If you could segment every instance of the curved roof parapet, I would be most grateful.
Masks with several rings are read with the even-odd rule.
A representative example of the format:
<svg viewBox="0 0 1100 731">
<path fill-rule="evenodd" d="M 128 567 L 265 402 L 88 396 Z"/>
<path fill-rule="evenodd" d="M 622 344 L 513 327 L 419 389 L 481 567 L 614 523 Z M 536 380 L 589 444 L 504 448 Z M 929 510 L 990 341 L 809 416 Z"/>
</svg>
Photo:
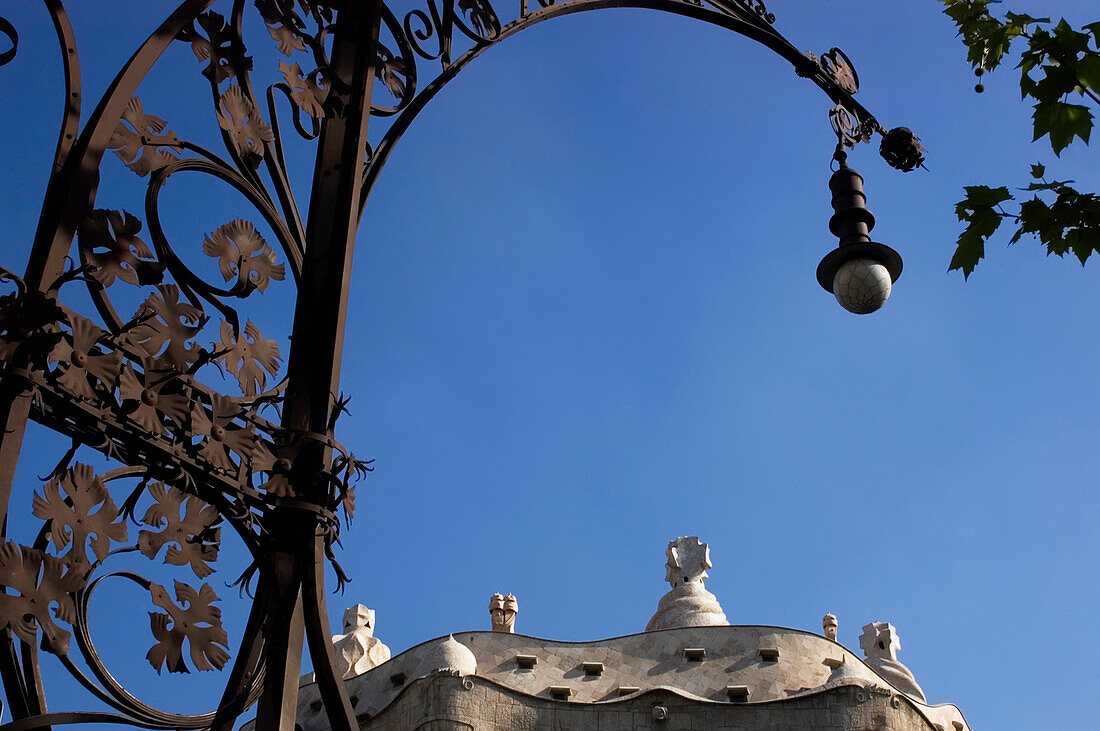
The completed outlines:
<svg viewBox="0 0 1100 731">
<path fill-rule="evenodd" d="M 778 703 L 842 687 L 855 686 L 867 697 L 886 694 L 900 699 L 899 693 L 932 725 L 951 731 L 969 728 L 954 705 L 931 706 L 912 696 L 908 689 L 898 687 L 845 647 L 823 636 L 802 630 L 763 626 L 709 626 L 676 628 L 589 642 L 559 642 L 510 633 L 486 631 L 462 632 L 425 642 L 346 682 L 356 713 L 364 718 L 378 716 L 415 681 L 445 667 L 455 674 L 479 677 L 521 695 L 548 702 L 606 705 L 662 688 L 694 700 L 710 703 Z M 324 731 L 328 728 L 315 684 L 301 687 L 298 719 L 303 731 Z"/>
</svg>

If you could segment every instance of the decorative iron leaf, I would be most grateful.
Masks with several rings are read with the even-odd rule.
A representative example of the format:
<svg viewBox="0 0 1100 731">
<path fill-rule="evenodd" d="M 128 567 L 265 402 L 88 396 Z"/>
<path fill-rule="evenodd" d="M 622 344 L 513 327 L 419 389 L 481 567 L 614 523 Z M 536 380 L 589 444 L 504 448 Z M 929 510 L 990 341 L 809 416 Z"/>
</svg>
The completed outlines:
<svg viewBox="0 0 1100 731">
<path fill-rule="evenodd" d="M 192 433 L 196 435 L 204 436 L 209 434 L 213 424 L 206 410 L 200 401 L 196 399 L 192 402 L 190 412 L 190 424 Z"/>
<path fill-rule="evenodd" d="M 118 381 L 121 367 L 121 353 L 114 351 L 104 353 L 96 352 L 95 346 L 106 333 L 91 321 L 74 313 L 68 316 L 72 330 L 71 343 L 64 339 L 60 341 L 51 354 L 51 359 L 66 367 L 58 378 L 58 384 L 69 393 L 78 397 L 90 400 L 96 398 L 88 379 L 89 374 L 112 389 Z"/>
<path fill-rule="evenodd" d="M 165 431 L 163 417 L 167 417 L 182 425 L 189 411 L 190 403 L 185 386 L 181 381 L 179 372 L 161 360 L 147 357 L 143 361 L 143 371 L 138 372 L 129 364 L 124 365 L 119 380 L 120 395 L 124 402 L 129 402 L 129 418 L 150 433 L 162 435 Z"/>
<path fill-rule="evenodd" d="M 141 221 L 128 212 L 102 209 L 95 209 L 86 214 L 78 229 L 79 244 L 89 263 L 96 267 L 92 273 L 103 286 L 110 286 L 117 278 L 132 284 L 155 284 L 161 280 L 163 265 L 152 259 L 152 253 L 148 247 L 137 235 L 142 229 Z"/>
<path fill-rule="evenodd" d="M 71 594 L 84 586 L 85 576 L 83 572 L 59 559 L 37 550 L 5 540 L 0 546 L 0 585 L 18 591 L 19 595 L 0 593 L 0 628 L 9 627 L 21 640 L 33 646 L 37 636 L 37 627 L 41 627 L 44 635 L 43 648 L 55 654 L 62 655 L 68 653 L 70 634 L 53 621 L 55 617 L 71 625 L 75 620 L 75 607 Z"/>
<path fill-rule="evenodd" d="M 257 326 L 251 320 L 246 323 L 244 333 L 235 337 L 232 326 L 224 320 L 221 325 L 221 341 L 214 345 L 215 350 L 224 353 L 219 357 L 228 371 L 237 377 L 242 391 L 246 396 L 254 396 L 266 387 L 268 372 L 273 376 L 277 373 L 280 362 L 280 353 L 277 343 L 273 340 L 265 340 Z"/>
<path fill-rule="evenodd" d="M 289 55 L 295 50 L 306 50 L 306 45 L 303 39 L 304 21 L 293 11 L 293 2 L 287 2 L 283 0 L 256 0 L 255 4 L 264 20 L 272 39 L 276 41 L 278 50 L 285 55 Z"/>
<path fill-rule="evenodd" d="M 219 124 L 229 135 L 238 153 L 246 163 L 254 167 L 262 160 L 264 153 L 263 143 L 274 141 L 274 136 L 270 127 L 264 123 L 252 102 L 244 95 L 239 86 L 233 84 L 220 97 L 217 109 L 217 116 Z"/>
<path fill-rule="evenodd" d="M 171 150 L 181 148 L 181 140 L 174 132 L 166 131 L 167 122 L 161 118 L 144 113 L 142 103 L 139 98 L 135 97 L 129 101 L 113 134 L 108 143 L 108 148 L 114 150 L 122 162 L 134 172 L 141 176 L 147 176 L 151 171 L 163 168 L 177 158 Z"/>
<path fill-rule="evenodd" d="M 150 612 L 150 620 L 153 636 L 157 641 L 145 657 L 159 673 L 164 666 L 173 673 L 190 673 L 183 656 L 183 642 L 188 641 L 192 663 L 200 671 L 221 669 L 229 659 L 227 634 L 222 626 L 220 609 L 212 605 L 219 598 L 209 585 L 204 584 L 197 590 L 177 580 L 174 585 L 176 601 L 172 600 L 165 588 L 155 583 L 150 584 L 150 591 L 154 605 L 164 608 L 168 613 Z"/>
<path fill-rule="evenodd" d="M 467 14 L 475 32 L 482 38 L 491 39 L 499 36 L 500 22 L 495 11 L 487 0 L 458 0 L 458 9 Z"/>
<path fill-rule="evenodd" d="M 205 322 L 205 316 L 200 308 L 179 301 L 180 291 L 176 285 L 162 284 L 157 287 L 158 293 L 151 294 L 139 309 L 134 319 L 138 324 L 130 329 L 129 338 L 150 356 L 161 356 L 170 367 L 183 373 L 198 357 L 198 348 L 188 341 L 197 335 Z"/>
<path fill-rule="evenodd" d="M 212 408 L 208 423 L 210 427 L 204 431 L 200 428 L 205 425 L 192 420 L 192 431 L 197 434 L 203 434 L 207 437 L 200 450 L 200 454 L 216 467 L 226 470 L 232 470 L 237 467 L 230 457 L 230 453 L 235 453 L 243 460 L 249 460 L 257 446 L 257 437 L 250 425 L 241 426 L 233 423 L 236 418 L 242 414 L 243 408 L 231 399 L 220 394 L 211 394 Z"/>
<path fill-rule="evenodd" d="M 217 509 L 194 496 L 188 495 L 173 487 L 166 487 L 162 482 L 152 482 L 148 489 L 155 502 L 146 512 L 142 520 L 143 524 L 156 528 L 164 528 L 159 532 L 139 531 L 137 547 L 147 558 L 154 559 L 164 545 L 170 544 L 165 556 L 165 563 L 179 566 L 188 565 L 200 579 L 214 572 L 209 564 L 217 559 L 219 548 L 219 529 L 213 527 L 220 519 Z"/>
<path fill-rule="evenodd" d="M 189 42 L 197 59 L 210 62 L 202 73 L 215 84 L 219 84 L 225 80 L 237 76 L 239 70 L 247 71 L 252 69 L 252 59 L 246 55 L 243 43 L 234 30 L 219 13 L 208 11 L 197 18 L 198 24 L 207 35 L 202 35 L 192 23 L 176 36 L 182 41 Z"/>
<path fill-rule="evenodd" d="M 276 41 L 278 51 L 288 56 L 295 50 L 306 50 L 305 44 L 299 36 L 289 27 L 278 22 L 274 23 L 267 23 L 268 31 L 272 39 Z"/>
<path fill-rule="evenodd" d="M 103 482 L 89 465 L 78 464 L 70 468 L 58 479 L 51 480 L 44 485 L 43 495 L 34 494 L 32 513 L 41 520 L 50 521 L 49 536 L 58 551 L 72 544 L 68 551 L 60 558 L 73 567 L 89 566 L 91 562 L 87 554 L 87 545 L 90 539 L 91 548 L 97 560 L 103 560 L 110 550 L 111 542 L 124 542 L 127 537 L 127 528 Z"/>
<path fill-rule="evenodd" d="M 238 219 L 221 226 L 204 238 L 203 252 L 209 256 L 217 258 L 220 272 L 226 281 L 236 278 L 239 283 L 248 283 L 263 292 L 271 280 L 282 281 L 285 277 L 285 266 L 277 263 L 276 254 L 248 220 Z"/>
<path fill-rule="evenodd" d="M 279 497 L 290 497 L 295 495 L 296 493 L 287 475 L 283 474 L 274 474 L 267 482 L 262 485 L 263 489 L 270 494 Z"/>
<path fill-rule="evenodd" d="M 344 510 L 346 524 L 350 526 L 354 517 L 355 507 L 356 489 L 354 485 L 349 485 L 345 491 L 341 504 Z"/>
<path fill-rule="evenodd" d="M 395 56 L 392 52 L 381 44 L 377 44 L 377 52 L 376 75 L 383 83 L 391 94 L 399 100 L 403 99 L 407 88 L 406 79 L 408 75 L 408 70 L 403 59 L 399 56 Z"/>
<path fill-rule="evenodd" d="M 315 118 L 320 119 L 325 117 L 323 105 L 329 94 L 329 85 L 323 78 L 319 78 L 320 71 L 316 69 L 304 76 L 301 68 L 298 63 L 290 64 L 279 62 L 279 70 L 284 76 L 286 83 L 291 88 L 291 98 L 296 102 L 303 112 Z"/>
<path fill-rule="evenodd" d="M 274 452 L 275 446 L 270 442 L 258 438 L 251 457 L 251 466 L 253 471 L 258 472 L 267 472 L 273 469 L 276 461 L 276 457 Z"/>
<path fill-rule="evenodd" d="M 296 493 L 290 481 L 289 476 L 293 466 L 293 462 L 300 448 L 299 444 L 292 444 L 283 448 L 285 455 L 276 459 L 276 447 L 270 443 L 262 442 L 255 451 L 262 456 L 253 463 L 256 470 L 269 472 L 269 479 L 260 487 L 270 494 L 279 497 L 287 497 L 292 496 Z"/>
<path fill-rule="evenodd" d="M 346 523 L 349 527 L 354 517 L 356 494 L 356 488 L 353 483 L 365 478 L 367 474 L 373 470 L 373 460 L 365 460 L 359 459 L 353 454 L 338 454 L 333 460 L 331 472 L 341 478 L 342 494 L 340 502 L 344 510 Z"/>
</svg>

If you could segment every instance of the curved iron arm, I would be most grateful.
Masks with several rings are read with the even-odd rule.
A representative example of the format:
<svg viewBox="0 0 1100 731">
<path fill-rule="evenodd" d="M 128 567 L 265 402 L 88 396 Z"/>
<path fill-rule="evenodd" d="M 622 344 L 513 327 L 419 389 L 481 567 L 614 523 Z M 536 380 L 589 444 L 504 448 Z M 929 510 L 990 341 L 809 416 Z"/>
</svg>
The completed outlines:
<svg viewBox="0 0 1100 731">
<path fill-rule="evenodd" d="M 397 111 L 397 116 L 376 147 L 364 171 L 365 193 L 361 202 L 360 214 L 381 171 L 396 145 L 420 112 L 439 92 L 476 58 L 490 48 L 524 30 L 551 19 L 585 11 L 622 8 L 651 9 L 698 20 L 732 31 L 763 45 L 791 63 L 798 75 L 809 79 L 823 90 L 833 103 L 842 107 L 858 121 L 859 127 L 867 130 L 882 131 L 877 121 L 864 106 L 854 99 L 852 91 L 845 89 L 827 69 L 814 58 L 800 51 L 783 36 L 761 14 L 748 13 L 733 0 L 708 0 L 716 10 L 685 0 L 567 0 L 559 3 L 549 4 L 504 26 L 490 39 L 483 39 L 453 61 L 445 65 L 441 73 Z M 406 23 L 406 35 L 411 30 Z"/>
<path fill-rule="evenodd" d="M 69 151 L 74 143 L 79 129 L 81 92 L 81 80 L 75 35 L 66 13 L 59 0 L 44 0 L 54 24 L 61 52 L 65 85 L 64 111 L 55 155 L 54 170 L 58 171 L 62 168 Z"/>
</svg>

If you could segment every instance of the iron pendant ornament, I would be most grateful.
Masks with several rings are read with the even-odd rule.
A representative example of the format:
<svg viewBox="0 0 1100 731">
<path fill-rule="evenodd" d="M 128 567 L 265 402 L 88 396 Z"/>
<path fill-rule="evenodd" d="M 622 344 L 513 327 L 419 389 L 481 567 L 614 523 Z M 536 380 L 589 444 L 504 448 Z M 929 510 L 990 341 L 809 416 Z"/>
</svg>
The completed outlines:
<svg viewBox="0 0 1100 731">
<path fill-rule="evenodd" d="M 719 26 L 768 47 L 826 94 L 834 130 L 849 148 L 885 131 L 854 97 L 860 86 L 852 61 L 835 47 L 819 58 L 796 49 L 774 26 L 776 19 L 762 0 L 521 0 L 508 20 L 487 0 L 422 0 L 400 15 L 380 1 L 183 0 L 136 49 L 81 124 L 81 77 L 75 36 L 61 0 L 43 0 L 59 44 L 66 95 L 51 174 L 25 272 L 0 269 L 0 526 L 20 507 L 42 522 L 36 539 L 25 545 L 0 537 L 0 672 L 15 729 L 104 721 L 154 729 L 227 729 L 254 703 L 259 728 L 293 728 L 303 640 L 311 657 L 327 718 L 337 731 L 359 728 L 334 660 L 326 603 L 325 569 L 346 581 L 335 550 L 341 530 L 350 524 L 356 504 L 356 485 L 373 467 L 336 439 L 336 427 L 349 402 L 339 389 L 353 246 L 367 199 L 384 165 L 418 113 L 480 54 L 534 25 L 578 12 L 628 7 L 651 9 Z M 201 714 L 176 714 L 142 701 L 118 681 L 96 648 L 88 618 L 94 599 L 118 586 L 138 587 L 149 619 L 143 662 L 158 673 L 224 672 L 224 691 L 216 708 Z M 187 55 L 210 92 L 207 127 L 222 147 L 210 150 L 137 95 L 145 78 L 167 52 Z M 249 208 L 189 241 L 173 240 L 162 225 L 162 195 L 181 176 L 193 176 L 238 192 Z M 842 246 L 823 268 L 833 272 L 858 254 L 900 275 L 900 257 L 865 236 L 872 225 L 855 172 L 843 167 L 834 178 L 834 227 Z M 25 502 L 11 502 L 19 453 L 30 420 L 61 434 L 72 444 Z M 243 631 L 234 638 L 222 622 L 232 597 L 218 595 L 213 580 L 229 537 L 243 545 L 249 564 L 227 567 L 242 590 Z M 48 712 L 41 663 L 53 662 L 71 674 L 101 710 Z M 283 148 L 294 136 L 317 147 L 309 201 L 297 200 Z M 145 193 L 143 210 L 124 210 L 111 190 L 99 190 L 101 165 L 122 165 Z M 274 338 L 260 327 L 261 298 L 277 292 L 296 302 L 289 338 Z M 0 17 L 0 68 L 16 74 L 20 38 L 13 23 Z M 900 169 L 914 167 L 913 142 L 882 144 Z M 275 68 L 257 68 L 248 45 L 265 44 L 280 56 Z M 98 472 L 86 456 L 112 465 Z"/>
<path fill-rule="evenodd" d="M 880 146 L 880 154 L 889 165 L 904 172 L 909 172 L 923 166 L 926 149 L 914 133 L 906 127 L 898 127 L 884 133 Z"/>
</svg>

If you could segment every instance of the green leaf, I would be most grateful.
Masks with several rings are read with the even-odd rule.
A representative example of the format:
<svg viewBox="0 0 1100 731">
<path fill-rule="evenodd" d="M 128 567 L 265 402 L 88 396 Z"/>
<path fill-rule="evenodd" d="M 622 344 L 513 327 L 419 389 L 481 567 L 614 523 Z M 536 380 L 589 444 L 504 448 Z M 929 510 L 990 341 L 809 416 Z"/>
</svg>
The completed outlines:
<svg viewBox="0 0 1100 731">
<path fill-rule="evenodd" d="M 1015 244 L 1026 234 L 1037 234 L 1049 215 L 1049 208 L 1045 202 L 1036 196 L 1030 200 L 1022 202 L 1018 221 L 1019 227 L 1010 240 L 1010 244 Z"/>
<path fill-rule="evenodd" d="M 1078 230 L 1078 233 L 1080 242 L 1079 246 L 1081 250 L 1086 250 L 1090 253 L 1096 252 L 1100 252 L 1100 229 L 1096 228 Z M 1075 252 L 1079 249 L 1075 246 Z M 1083 265 L 1085 259 L 1081 259 Z"/>
<path fill-rule="evenodd" d="M 1066 95 L 1074 91 L 1079 85 L 1078 77 L 1073 66 L 1043 65 L 1044 78 L 1033 84 L 1025 85 L 1021 78 L 1021 88 L 1027 96 L 1030 96 L 1041 102 L 1058 102 Z M 1030 80 L 1030 76 L 1026 77 Z"/>
<path fill-rule="evenodd" d="M 1100 54 L 1093 53 L 1081 59 L 1078 63 L 1076 69 L 1076 75 L 1079 81 L 1086 87 L 1095 91 L 1100 91 Z"/>
<path fill-rule="evenodd" d="M 1010 12 L 1006 12 L 1006 19 L 1011 23 L 1021 27 L 1035 23 L 1050 23 L 1050 17 L 1035 17 L 1024 14 Z"/>
<path fill-rule="evenodd" d="M 978 263 L 984 256 L 984 241 L 995 232 L 1001 223 L 1001 217 L 996 214 L 983 215 L 979 220 L 972 222 L 958 237 L 956 250 L 950 262 L 949 270 L 963 270 L 964 279 L 968 279 Z"/>
<path fill-rule="evenodd" d="M 1074 30 L 1065 19 L 1061 19 L 1055 28 L 1054 36 L 1055 48 L 1051 49 L 1051 54 L 1060 61 L 1067 62 L 1071 59 L 1075 59 L 1079 53 L 1088 52 L 1089 35 Z"/>
<path fill-rule="evenodd" d="M 1095 43 L 1100 47 L 1100 21 L 1099 21 L 1084 25 L 1083 27 L 1091 33 Z"/>
<path fill-rule="evenodd" d="M 970 186 L 965 188 L 966 197 L 955 206 L 959 220 L 964 221 L 968 224 L 958 238 L 956 251 L 952 258 L 949 270 L 962 269 L 965 278 L 969 277 L 979 261 L 984 257 L 984 242 L 998 230 L 1004 216 L 994 207 L 1013 198 L 1006 187 Z"/>
<path fill-rule="evenodd" d="M 1084 236 L 1082 231 L 1077 229 L 1066 232 L 1065 240 L 1068 247 L 1080 261 L 1083 267 L 1093 250 Z"/>
<path fill-rule="evenodd" d="M 973 211 L 985 207 L 991 208 L 1013 198 L 1007 187 L 1003 186 L 995 188 L 991 188 L 987 186 L 968 186 L 964 188 L 967 195 L 965 199 L 957 204 L 956 209 L 960 220 L 968 220 L 961 211 Z"/>
<path fill-rule="evenodd" d="M 1093 123 L 1092 113 L 1087 107 L 1059 102 L 1041 102 L 1036 104 L 1033 117 L 1034 127 L 1034 140 L 1038 140 L 1048 134 L 1052 148 L 1057 155 L 1071 143 L 1074 137 L 1079 137 L 1083 142 L 1088 143 Z"/>
<path fill-rule="evenodd" d="M 1040 179 L 1045 176 L 1045 167 L 1041 164 L 1035 164 L 1031 166 L 1031 174 L 1033 178 Z"/>
<path fill-rule="evenodd" d="M 1063 256 L 1071 251 L 1083 265 L 1093 253 L 1100 252 L 1100 197 L 1079 192 L 1063 183 L 1056 191 L 1057 196 L 1053 204 L 1049 205 L 1037 196 L 1021 204 L 1020 214 L 1017 218 L 1018 229 L 1012 238 L 1012 244 L 1027 234 L 1035 235 L 1046 246 L 1048 254 Z"/>
</svg>

